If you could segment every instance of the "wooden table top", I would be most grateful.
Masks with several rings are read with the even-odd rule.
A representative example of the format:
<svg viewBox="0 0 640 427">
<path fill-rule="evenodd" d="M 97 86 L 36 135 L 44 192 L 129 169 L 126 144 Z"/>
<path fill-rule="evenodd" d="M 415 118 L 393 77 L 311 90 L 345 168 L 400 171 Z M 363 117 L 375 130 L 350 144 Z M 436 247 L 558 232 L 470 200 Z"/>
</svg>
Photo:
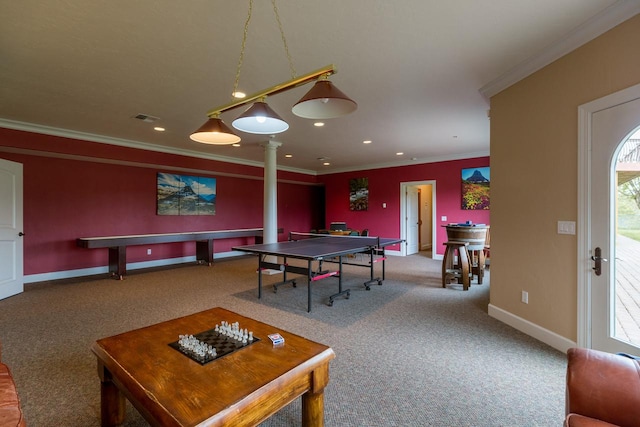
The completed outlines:
<svg viewBox="0 0 640 427">
<path fill-rule="evenodd" d="M 313 390 L 313 373 L 324 369 L 328 378 L 328 362 L 335 357 L 333 350 L 326 346 L 221 308 L 215 308 L 99 340 L 91 347 L 100 362 L 113 376 L 114 382 L 147 420 L 152 419 L 159 425 L 222 425 L 228 423 L 236 425 L 251 425 L 261 421 L 308 390 Z M 223 321 L 240 323 L 240 327 L 252 331 L 259 341 L 204 365 L 197 363 L 167 344 L 177 341 L 179 334 L 195 334 L 212 329 Z M 267 334 L 280 333 L 285 339 L 284 346 L 274 347 Z M 262 405 L 273 405 L 275 409 L 266 415 L 254 409 Z M 246 414 L 254 412 L 258 418 L 246 420 Z M 243 413 L 242 421 L 238 420 L 238 413 Z"/>
</svg>

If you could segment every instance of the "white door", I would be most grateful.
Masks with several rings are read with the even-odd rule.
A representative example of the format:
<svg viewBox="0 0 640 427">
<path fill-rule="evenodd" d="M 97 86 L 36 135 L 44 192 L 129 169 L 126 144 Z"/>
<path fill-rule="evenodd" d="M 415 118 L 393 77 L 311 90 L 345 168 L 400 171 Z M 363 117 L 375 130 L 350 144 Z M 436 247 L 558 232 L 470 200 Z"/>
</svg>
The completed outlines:
<svg viewBox="0 0 640 427">
<path fill-rule="evenodd" d="M 419 252 L 419 203 L 418 188 L 411 186 L 407 187 L 406 202 L 407 207 L 406 207 L 407 255 L 415 254 Z"/>
<path fill-rule="evenodd" d="M 627 254 L 626 245 L 636 245 L 640 251 L 640 242 L 618 234 L 617 205 L 618 183 L 616 177 L 616 168 L 619 150 L 629 138 L 640 128 L 640 97 L 594 112 L 592 116 L 591 163 L 591 210 L 591 256 L 595 258 L 592 267 L 597 267 L 598 250 L 600 254 L 601 273 L 591 270 L 591 347 L 612 353 L 621 352 L 640 354 L 640 287 L 631 287 L 640 282 L 640 277 L 633 277 L 634 271 L 640 272 L 640 257 Z"/>
<path fill-rule="evenodd" d="M 22 164 L 0 159 L 0 300 L 19 293 L 23 292 L 23 240 L 22 236 L 23 218 L 23 195 Z"/>
</svg>

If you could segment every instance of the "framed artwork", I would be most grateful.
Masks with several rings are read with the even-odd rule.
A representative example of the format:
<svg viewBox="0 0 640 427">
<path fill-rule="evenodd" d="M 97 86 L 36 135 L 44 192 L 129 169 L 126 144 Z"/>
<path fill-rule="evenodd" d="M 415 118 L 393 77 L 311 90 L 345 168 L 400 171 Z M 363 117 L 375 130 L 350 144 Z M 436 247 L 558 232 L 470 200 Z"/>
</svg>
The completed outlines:
<svg viewBox="0 0 640 427">
<path fill-rule="evenodd" d="M 216 179 L 214 178 L 162 173 L 157 173 L 157 215 L 215 215 L 216 211 Z"/>
<path fill-rule="evenodd" d="M 351 211 L 368 211 L 368 178 L 356 178 L 354 179 L 350 179 L 349 184 L 350 188 L 349 205 Z"/>
<path fill-rule="evenodd" d="M 490 202 L 490 167 L 481 167 L 475 168 L 462 169 L 462 210 L 489 210 Z"/>
</svg>

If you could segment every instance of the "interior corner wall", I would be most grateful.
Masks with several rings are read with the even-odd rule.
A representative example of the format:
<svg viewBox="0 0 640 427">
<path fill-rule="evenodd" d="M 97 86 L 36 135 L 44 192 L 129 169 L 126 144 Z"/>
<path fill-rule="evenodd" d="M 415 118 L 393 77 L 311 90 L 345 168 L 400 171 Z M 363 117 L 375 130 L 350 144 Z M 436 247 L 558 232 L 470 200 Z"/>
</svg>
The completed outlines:
<svg viewBox="0 0 640 427">
<path fill-rule="evenodd" d="M 578 107 L 583 104 L 640 83 L 640 14 L 630 19 L 491 98 L 491 205 L 493 225 L 491 231 L 491 288 L 490 305 L 517 323 L 528 324 L 575 342 L 577 338 L 577 235 L 557 235 L 557 220 L 577 221 Z M 528 291 L 528 305 L 521 302 L 521 291 Z"/>
<path fill-rule="evenodd" d="M 446 229 L 441 226 L 451 222 L 472 221 L 476 223 L 490 224 L 490 210 L 462 210 L 462 186 L 461 169 L 490 166 L 489 157 L 475 158 L 369 170 L 322 175 L 317 178 L 325 185 L 326 227 L 333 221 L 345 221 L 349 228 L 361 230 L 367 228 L 371 236 L 390 237 L 400 237 L 401 229 L 400 219 L 401 183 L 436 180 L 436 217 L 433 221 L 437 237 L 436 248 L 432 248 L 434 254 L 444 254 L 443 244 L 446 240 Z M 368 210 L 364 211 L 351 211 L 349 206 L 350 180 L 355 178 L 368 178 L 369 194 Z M 399 245 L 394 245 L 391 250 L 399 250 Z M 443 216 L 448 218 L 442 221 Z"/>
<path fill-rule="evenodd" d="M 208 160 L 132 149 L 0 128 L 0 157 L 23 164 L 24 197 L 24 276 L 106 266 L 108 262 L 107 249 L 84 249 L 76 246 L 76 239 L 82 237 L 182 232 L 263 227 L 263 173 L 261 168 L 230 164 Z M 165 172 L 216 178 L 217 194 L 215 216 L 165 216 L 156 214 L 157 172 Z M 319 211 L 324 210 L 321 188 L 307 176 L 286 173 L 287 180 L 278 180 L 278 225 L 288 231 L 309 228 L 319 221 Z M 195 256 L 195 242 L 127 247 L 127 263 Z M 253 243 L 253 238 L 217 240 L 214 245 L 214 253 L 229 252 L 232 246 Z M 152 249 L 152 255 L 147 255 L 147 248 Z"/>
</svg>

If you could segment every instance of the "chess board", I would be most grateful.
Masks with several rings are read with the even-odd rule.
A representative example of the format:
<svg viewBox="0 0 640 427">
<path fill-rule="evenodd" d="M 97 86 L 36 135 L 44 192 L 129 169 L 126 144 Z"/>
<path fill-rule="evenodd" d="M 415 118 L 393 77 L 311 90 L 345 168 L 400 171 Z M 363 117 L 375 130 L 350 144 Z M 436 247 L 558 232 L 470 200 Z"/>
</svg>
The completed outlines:
<svg viewBox="0 0 640 427">
<path fill-rule="evenodd" d="M 254 336 L 253 340 L 244 344 L 241 342 L 217 332 L 213 329 L 212 329 L 192 335 L 200 341 L 216 348 L 216 356 L 207 355 L 201 356 L 181 347 L 178 341 L 173 342 L 168 345 L 183 354 L 195 361 L 203 365 L 239 350 L 252 344 L 259 341 L 260 339 Z"/>
</svg>

